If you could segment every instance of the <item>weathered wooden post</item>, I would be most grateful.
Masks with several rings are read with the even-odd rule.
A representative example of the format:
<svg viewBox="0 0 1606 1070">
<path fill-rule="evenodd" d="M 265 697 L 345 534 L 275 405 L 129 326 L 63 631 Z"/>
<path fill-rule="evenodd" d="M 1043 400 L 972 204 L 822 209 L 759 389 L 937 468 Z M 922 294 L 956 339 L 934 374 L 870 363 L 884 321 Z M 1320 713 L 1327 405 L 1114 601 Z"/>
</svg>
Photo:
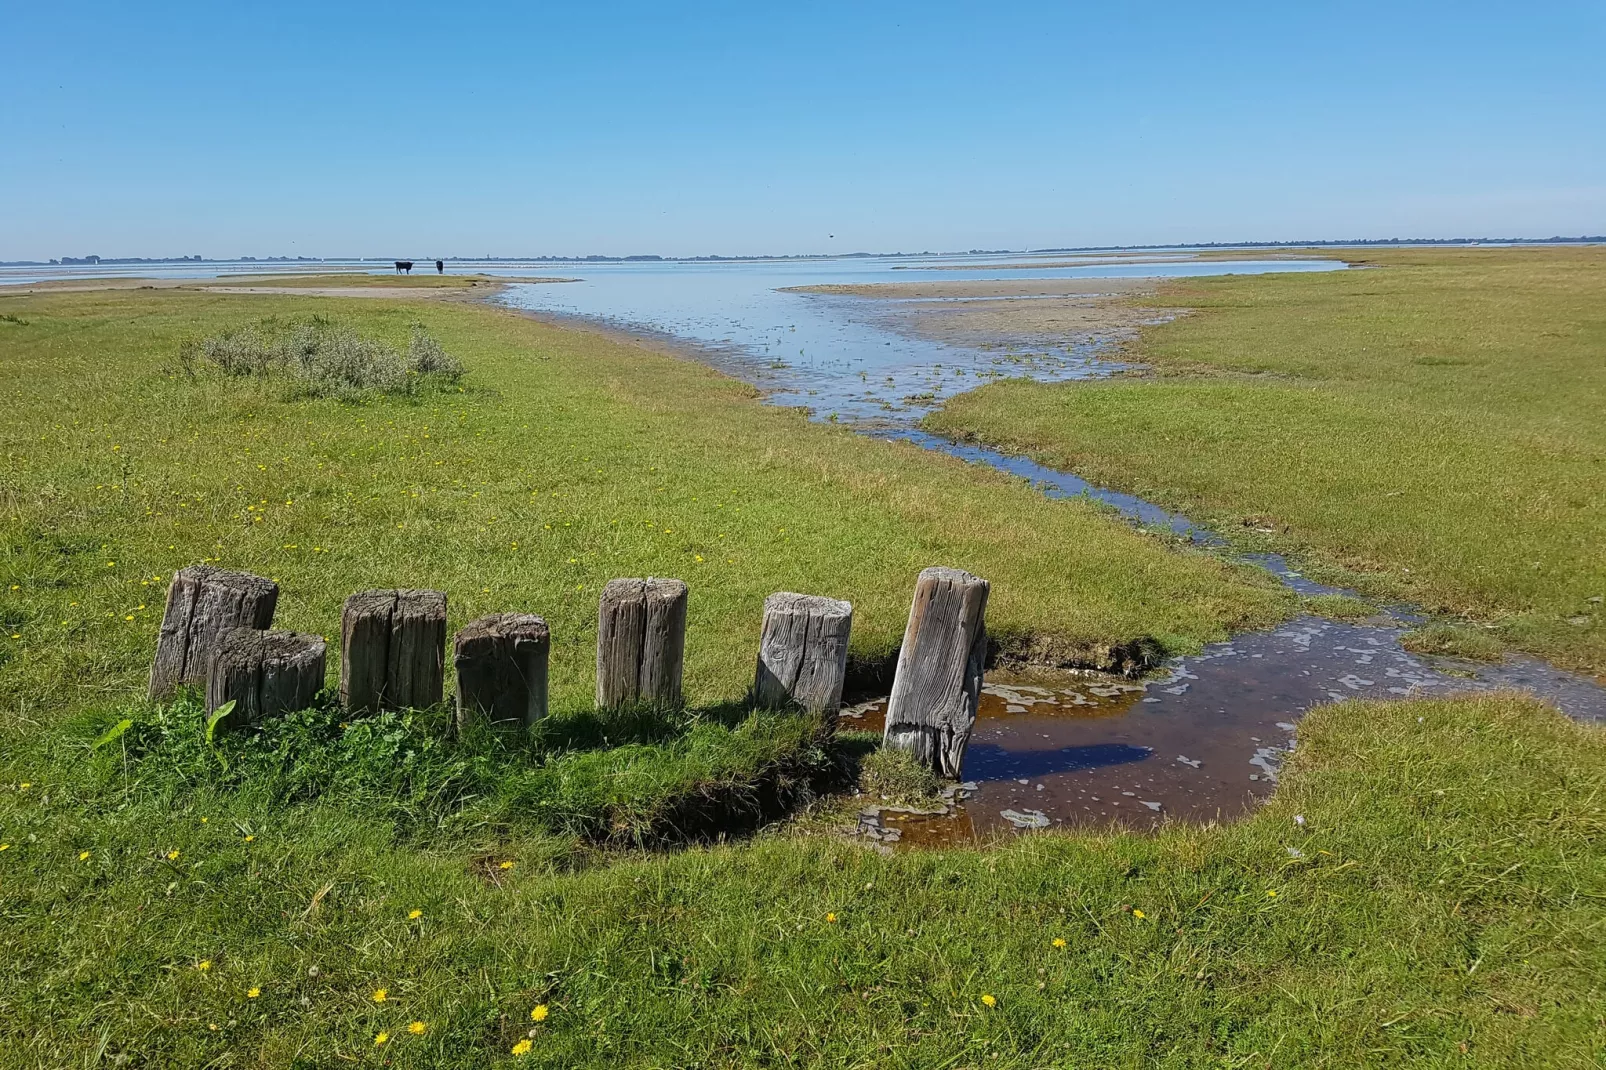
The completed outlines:
<svg viewBox="0 0 1606 1070">
<path fill-rule="evenodd" d="M 932 567 L 919 574 L 886 714 L 884 745 L 907 751 L 942 776 L 958 780 L 964 752 L 976 718 L 986 650 L 984 616 L 990 583 L 958 568 Z"/>
<path fill-rule="evenodd" d="M 457 679 L 457 722 L 460 729 L 481 718 L 494 725 L 512 722 L 527 727 L 547 716 L 550 631 L 542 617 L 529 614 L 497 614 L 480 618 L 466 625 L 455 637 L 454 662 Z"/>
<path fill-rule="evenodd" d="M 237 704 L 224 722 L 225 727 L 238 727 L 263 718 L 309 708 L 324 685 L 326 662 L 326 641 L 320 636 L 284 631 L 265 631 L 248 628 L 233 628 L 219 637 L 207 680 L 206 707 L 209 715 L 228 700 Z"/>
<path fill-rule="evenodd" d="M 779 592 L 766 598 L 754 690 L 756 704 L 774 708 L 794 703 L 811 712 L 825 713 L 833 728 L 844 684 L 852 619 L 851 603 L 825 597 Z"/>
<path fill-rule="evenodd" d="M 258 576 L 215 568 L 207 564 L 180 569 L 171 580 L 147 692 L 152 700 L 164 698 L 181 685 L 206 684 L 211 660 L 221 633 L 237 627 L 267 629 L 272 623 L 278 592 L 277 584 Z"/>
<path fill-rule="evenodd" d="M 446 633 L 446 594 L 427 590 L 375 590 L 355 593 L 346 600 L 342 615 L 341 703 L 349 710 L 369 710 L 421 708 L 438 704 L 443 696 L 444 660 Z"/>
<path fill-rule="evenodd" d="M 597 659 L 597 706 L 606 708 L 643 702 L 659 705 L 680 704 L 688 593 L 688 586 L 678 579 L 614 579 L 605 586 L 600 599 Z"/>
</svg>

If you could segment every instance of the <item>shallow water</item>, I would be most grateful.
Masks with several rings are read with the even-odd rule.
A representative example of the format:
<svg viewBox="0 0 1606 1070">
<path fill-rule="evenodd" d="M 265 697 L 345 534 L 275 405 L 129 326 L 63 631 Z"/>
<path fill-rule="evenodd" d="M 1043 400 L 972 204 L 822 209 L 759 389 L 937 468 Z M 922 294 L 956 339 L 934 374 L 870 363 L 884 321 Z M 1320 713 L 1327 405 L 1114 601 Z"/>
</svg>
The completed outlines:
<svg viewBox="0 0 1606 1070">
<path fill-rule="evenodd" d="M 1396 698 L 1515 687 L 1539 695 L 1580 720 L 1606 721 L 1606 692 L 1593 681 L 1517 655 L 1495 665 L 1424 658 L 1403 651 L 1400 638 L 1422 617 L 1409 607 L 1397 606 L 1364 623 L 1302 617 L 1270 631 L 1245 634 L 1169 662 L 1158 677 L 1138 682 L 1081 674 L 1036 678 L 991 674 L 949 814 L 905 814 L 868 801 L 859 828 L 874 841 L 905 845 L 961 843 L 1029 829 L 1112 824 L 1146 829 L 1171 820 L 1204 821 L 1237 817 L 1271 792 L 1301 716 L 1314 705 L 1349 698 Z M 1050 380 L 1105 375 L 1118 366 L 1099 359 L 1099 342 L 1073 339 L 1053 350 L 1020 346 L 1013 352 L 945 344 L 888 328 L 884 311 L 899 302 L 778 293 L 776 287 L 816 283 L 1019 277 L 1014 274 L 893 270 L 889 265 L 853 264 L 851 274 L 815 264 L 732 274 L 624 271 L 584 288 L 510 287 L 508 303 L 677 336 L 721 367 L 766 389 L 775 404 L 809 404 L 818 419 L 835 416 L 877 437 L 896 438 L 1025 478 L 1050 498 L 1089 496 L 1134 521 L 1227 553 L 1222 536 L 1138 497 L 1093 486 L 1079 477 L 976 445 L 953 442 L 917 429 L 918 417 L 943 398 L 1001 373 Z M 1237 558 L 1266 569 L 1301 595 L 1352 593 L 1313 582 L 1276 554 L 1245 554 Z M 1121 264 L 1078 268 L 1066 276 L 1179 273 L 1175 264 Z M 844 714 L 843 725 L 880 731 L 882 703 L 872 703 Z M 1287 261 L 1249 265 L 1185 265 L 1215 269 L 1286 270 Z"/>
<path fill-rule="evenodd" d="M 865 836 L 884 842 L 932 845 L 977 841 L 1030 828 L 1115 825 L 1148 829 L 1172 820 L 1199 822 L 1237 817 L 1273 791 L 1300 716 L 1317 704 L 1352 698 L 1428 697 L 1513 687 L 1534 692 L 1581 720 L 1606 721 L 1606 703 L 1598 686 L 1528 657 L 1492 664 L 1421 658 L 1400 649 L 1401 625 L 1387 616 L 1356 623 L 1302 616 L 1268 632 L 1248 633 L 1168 663 L 1163 676 L 1137 682 L 1091 674 L 989 674 L 962 774 L 965 783 L 951 814 L 930 816 L 881 809 L 870 799 L 859 825 Z M 842 727 L 880 731 L 884 716 L 884 700 L 844 711 Z"/>
<path fill-rule="evenodd" d="M 809 407 L 816 417 L 868 425 L 907 426 L 946 398 L 996 378 L 1019 375 L 1050 381 L 1107 374 L 1110 365 L 1098 359 L 1096 344 L 1086 339 L 1055 347 L 1028 345 L 989 347 L 944 344 L 891 330 L 881 315 L 885 304 L 860 297 L 787 292 L 787 288 L 824 285 L 1048 279 L 1138 278 L 1344 269 L 1335 260 L 1284 260 L 1133 262 L 1102 258 L 1070 268 L 1019 268 L 1021 258 L 959 257 L 955 258 L 881 258 L 733 263 L 660 262 L 565 268 L 563 273 L 582 276 L 578 283 L 509 285 L 499 299 L 511 307 L 665 334 L 694 345 L 700 354 L 726 371 L 766 390 L 772 404 Z"/>
</svg>

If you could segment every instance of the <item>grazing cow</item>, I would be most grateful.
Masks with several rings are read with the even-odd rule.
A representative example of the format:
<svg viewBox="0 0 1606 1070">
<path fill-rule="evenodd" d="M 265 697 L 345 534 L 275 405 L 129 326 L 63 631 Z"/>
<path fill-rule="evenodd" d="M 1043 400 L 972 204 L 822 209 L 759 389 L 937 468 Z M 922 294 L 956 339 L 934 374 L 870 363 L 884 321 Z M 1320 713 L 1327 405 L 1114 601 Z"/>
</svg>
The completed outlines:
<svg viewBox="0 0 1606 1070">
<path fill-rule="evenodd" d="M 414 263 L 410 261 L 396 260 L 395 265 L 396 273 L 410 273 Z"/>
</svg>

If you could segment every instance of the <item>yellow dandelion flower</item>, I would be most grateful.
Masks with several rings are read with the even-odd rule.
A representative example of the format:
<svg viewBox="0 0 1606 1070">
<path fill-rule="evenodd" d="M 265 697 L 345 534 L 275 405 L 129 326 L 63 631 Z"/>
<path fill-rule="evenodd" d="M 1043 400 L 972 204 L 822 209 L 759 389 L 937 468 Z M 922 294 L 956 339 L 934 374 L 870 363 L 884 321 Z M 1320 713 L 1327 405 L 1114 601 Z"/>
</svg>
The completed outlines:
<svg viewBox="0 0 1606 1070">
<path fill-rule="evenodd" d="M 1145 914 L 1141 909 L 1134 909 L 1132 912 L 1134 917 L 1140 920 L 1147 918 Z"/>
<path fill-rule="evenodd" d="M 548 1005 L 541 1004 L 534 1007 L 531 1012 L 531 1019 L 537 1022 L 544 1021 L 550 1013 Z"/>
<path fill-rule="evenodd" d="M 828 923 L 836 923 L 838 919 L 836 914 L 834 912 L 826 913 L 825 920 Z"/>
<path fill-rule="evenodd" d="M 990 1008 L 996 1005 L 996 997 L 990 994 L 983 994 L 981 997 L 981 1002 L 986 1006 Z"/>
<path fill-rule="evenodd" d="M 408 916 L 409 920 L 416 920 L 421 918 L 423 912 L 419 909 L 414 909 L 409 912 Z"/>
<path fill-rule="evenodd" d="M 512 1047 L 511 1054 L 515 1056 L 525 1056 L 531 1051 L 532 1045 L 532 1041 L 528 1038 L 521 1040 Z"/>
<path fill-rule="evenodd" d="M 374 1037 L 374 1045 L 377 1047 L 384 1045 L 390 1038 L 388 1032 L 381 1031 Z"/>
<path fill-rule="evenodd" d="M 168 852 L 166 856 L 169 861 L 176 861 L 180 856 L 180 850 L 174 849 Z"/>
<path fill-rule="evenodd" d="M 1056 937 L 1052 942 L 1052 946 L 1056 948 L 1064 948 L 1067 946 L 1067 942 L 1064 938 Z"/>
<path fill-rule="evenodd" d="M 421 1035 L 425 1033 L 427 1029 L 427 1025 L 422 1021 L 413 1021 L 408 1026 L 408 1032 L 414 1035 Z"/>
<path fill-rule="evenodd" d="M 244 842 L 253 842 L 256 837 L 252 834 L 248 834 L 243 837 Z"/>
<path fill-rule="evenodd" d="M 515 863 L 510 860 L 506 860 L 499 863 L 499 869 L 506 871 L 514 868 Z"/>
<path fill-rule="evenodd" d="M 29 790 L 32 786 L 31 782 L 24 781 L 20 783 L 19 788 L 24 791 Z"/>
<path fill-rule="evenodd" d="M 1270 898 L 1276 898 L 1278 894 L 1277 890 L 1273 889 L 1266 889 L 1266 895 Z"/>
<path fill-rule="evenodd" d="M 248 999 L 255 999 L 259 997 L 261 993 L 260 987 L 252 986 L 247 990 L 246 995 Z"/>
<path fill-rule="evenodd" d="M 11 844 L 7 843 L 0 843 L 0 851 L 4 851 L 10 849 Z"/>
<path fill-rule="evenodd" d="M 88 860 L 90 857 L 92 852 L 88 850 L 85 850 L 80 852 L 78 857 L 80 861 Z"/>
<path fill-rule="evenodd" d="M 197 963 L 195 968 L 202 972 L 209 971 L 212 965 L 211 960 L 202 960 Z"/>
<path fill-rule="evenodd" d="M 372 995 L 372 1000 L 377 1003 L 381 1003 L 386 1001 L 388 997 L 388 990 L 384 988 L 379 988 L 374 991 Z"/>
</svg>

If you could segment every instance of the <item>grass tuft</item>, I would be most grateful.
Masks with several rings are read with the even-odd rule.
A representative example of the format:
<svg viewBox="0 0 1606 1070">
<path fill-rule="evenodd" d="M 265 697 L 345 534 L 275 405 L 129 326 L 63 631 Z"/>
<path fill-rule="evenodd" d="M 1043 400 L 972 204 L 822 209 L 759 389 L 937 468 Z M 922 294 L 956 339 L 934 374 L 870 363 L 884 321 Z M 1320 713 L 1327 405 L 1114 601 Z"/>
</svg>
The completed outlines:
<svg viewBox="0 0 1606 1070">
<path fill-rule="evenodd" d="M 1412 653 L 1478 660 L 1500 660 L 1503 650 L 1501 642 L 1486 630 L 1470 626 L 1446 623 L 1435 623 L 1408 631 L 1402 639 L 1403 648 Z"/>
</svg>

